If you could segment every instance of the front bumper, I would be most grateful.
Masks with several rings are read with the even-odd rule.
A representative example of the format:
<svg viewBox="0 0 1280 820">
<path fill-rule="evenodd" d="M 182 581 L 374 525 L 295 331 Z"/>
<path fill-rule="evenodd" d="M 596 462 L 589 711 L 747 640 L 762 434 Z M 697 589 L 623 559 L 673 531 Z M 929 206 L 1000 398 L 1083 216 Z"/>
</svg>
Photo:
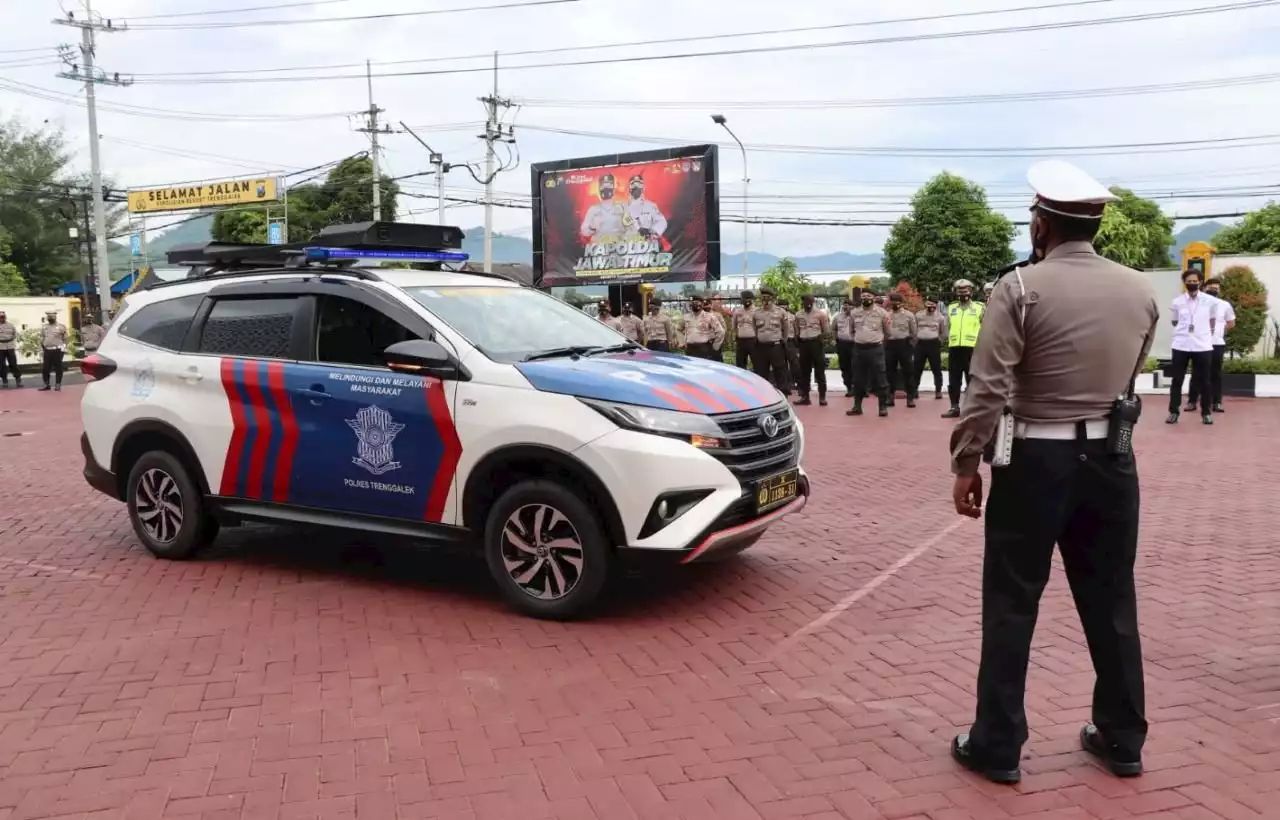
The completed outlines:
<svg viewBox="0 0 1280 820">
<path fill-rule="evenodd" d="M 98 463 L 94 456 L 86 433 L 81 434 L 80 443 L 84 461 L 83 475 L 87 483 L 94 489 L 116 500 L 121 500 L 115 475 Z"/>
</svg>

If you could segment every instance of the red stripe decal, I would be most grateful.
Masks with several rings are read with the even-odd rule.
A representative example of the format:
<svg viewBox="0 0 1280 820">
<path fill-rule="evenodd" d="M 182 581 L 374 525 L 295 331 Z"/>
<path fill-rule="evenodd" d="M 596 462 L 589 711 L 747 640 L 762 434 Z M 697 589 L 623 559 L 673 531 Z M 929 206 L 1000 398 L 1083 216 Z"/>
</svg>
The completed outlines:
<svg viewBox="0 0 1280 820">
<path fill-rule="evenodd" d="M 253 499 L 261 499 L 263 495 L 264 472 L 267 453 L 271 443 L 272 427 L 262 388 L 265 380 L 260 370 L 260 363 L 254 362 L 245 364 L 245 383 L 248 405 L 247 410 L 252 419 L 255 434 L 249 460 L 249 469 L 246 485 L 246 497 Z"/>
<path fill-rule="evenodd" d="M 739 410 L 746 410 L 751 408 L 751 405 L 742 398 L 728 386 L 709 381 L 702 386 L 705 390 L 720 399 L 725 400 Z"/>
<path fill-rule="evenodd" d="M 441 460 L 429 493 L 423 519 L 432 522 L 442 522 L 446 503 L 452 486 L 462 451 L 462 447 L 450 412 L 442 381 L 428 378 L 425 387 L 427 408 L 443 446 Z"/>
<path fill-rule="evenodd" d="M 675 389 L 701 403 L 708 408 L 710 412 L 727 412 L 730 408 L 719 401 L 708 392 L 698 387 L 688 384 L 677 384 Z"/>
<path fill-rule="evenodd" d="M 660 388 L 652 387 L 651 392 L 654 396 L 666 402 L 673 408 L 680 411 L 691 412 L 702 412 L 697 406 L 683 397 L 676 394 Z"/>
<path fill-rule="evenodd" d="M 236 492 L 236 485 L 239 472 L 243 449 L 247 433 L 247 426 L 244 407 L 241 401 L 236 383 L 235 367 L 236 363 L 234 359 L 225 358 L 220 360 L 220 370 L 221 382 L 229 403 L 233 426 L 232 436 L 227 450 L 219 493 L 224 496 L 234 496 Z"/>
<path fill-rule="evenodd" d="M 735 375 L 725 376 L 731 381 L 742 386 L 753 395 L 762 401 L 769 403 L 773 403 L 777 398 L 777 392 L 771 387 L 763 387 L 752 381 Z"/>
<path fill-rule="evenodd" d="M 292 463 L 299 437 L 299 430 L 284 381 L 284 364 L 277 362 L 271 362 L 267 364 L 268 370 L 268 387 L 274 402 L 280 413 L 283 434 L 280 449 L 277 455 L 272 494 L 273 500 L 279 503 L 287 502 L 290 490 Z"/>
</svg>

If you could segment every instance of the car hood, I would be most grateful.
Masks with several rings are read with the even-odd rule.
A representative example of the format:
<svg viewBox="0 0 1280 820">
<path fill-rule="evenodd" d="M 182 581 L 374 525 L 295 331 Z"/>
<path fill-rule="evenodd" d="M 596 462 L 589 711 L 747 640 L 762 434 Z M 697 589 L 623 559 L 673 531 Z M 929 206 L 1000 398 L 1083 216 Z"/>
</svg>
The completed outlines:
<svg viewBox="0 0 1280 820">
<path fill-rule="evenodd" d="M 748 371 L 726 364 L 674 354 L 638 350 L 632 353 L 613 353 L 573 359 L 568 357 L 516 364 L 517 368 L 538 390 L 642 406 L 708 414 L 750 410 L 772 405 L 782 400 L 781 394 L 765 380 Z"/>
</svg>

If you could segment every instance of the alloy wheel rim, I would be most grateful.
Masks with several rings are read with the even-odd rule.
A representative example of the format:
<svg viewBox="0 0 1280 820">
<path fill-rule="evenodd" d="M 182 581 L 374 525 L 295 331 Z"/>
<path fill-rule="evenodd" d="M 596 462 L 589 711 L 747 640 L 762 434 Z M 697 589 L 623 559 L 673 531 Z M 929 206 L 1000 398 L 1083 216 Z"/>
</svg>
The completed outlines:
<svg viewBox="0 0 1280 820">
<path fill-rule="evenodd" d="M 533 504 L 520 507 L 509 516 L 502 530 L 502 559 L 509 576 L 524 593 L 539 600 L 555 601 L 565 597 L 578 585 L 582 574 L 584 552 L 580 538 L 572 523 L 558 510 L 546 504 Z"/>
<path fill-rule="evenodd" d="M 167 544 L 176 539 L 183 523 L 182 496 L 176 481 L 164 470 L 153 468 L 144 472 L 138 482 L 135 505 L 137 517 L 143 529 L 151 540 L 158 544 Z"/>
</svg>

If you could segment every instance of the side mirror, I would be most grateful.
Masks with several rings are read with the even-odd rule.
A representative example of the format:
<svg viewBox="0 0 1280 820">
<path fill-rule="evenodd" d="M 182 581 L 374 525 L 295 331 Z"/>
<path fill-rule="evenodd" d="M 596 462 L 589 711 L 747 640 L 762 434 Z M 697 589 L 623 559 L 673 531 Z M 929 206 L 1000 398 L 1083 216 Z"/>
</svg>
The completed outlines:
<svg viewBox="0 0 1280 820">
<path fill-rule="evenodd" d="M 381 357 L 389 369 L 403 374 L 430 376 L 442 379 L 469 380 L 470 374 L 443 345 L 435 341 L 416 339 L 396 343 L 386 348 Z"/>
</svg>

